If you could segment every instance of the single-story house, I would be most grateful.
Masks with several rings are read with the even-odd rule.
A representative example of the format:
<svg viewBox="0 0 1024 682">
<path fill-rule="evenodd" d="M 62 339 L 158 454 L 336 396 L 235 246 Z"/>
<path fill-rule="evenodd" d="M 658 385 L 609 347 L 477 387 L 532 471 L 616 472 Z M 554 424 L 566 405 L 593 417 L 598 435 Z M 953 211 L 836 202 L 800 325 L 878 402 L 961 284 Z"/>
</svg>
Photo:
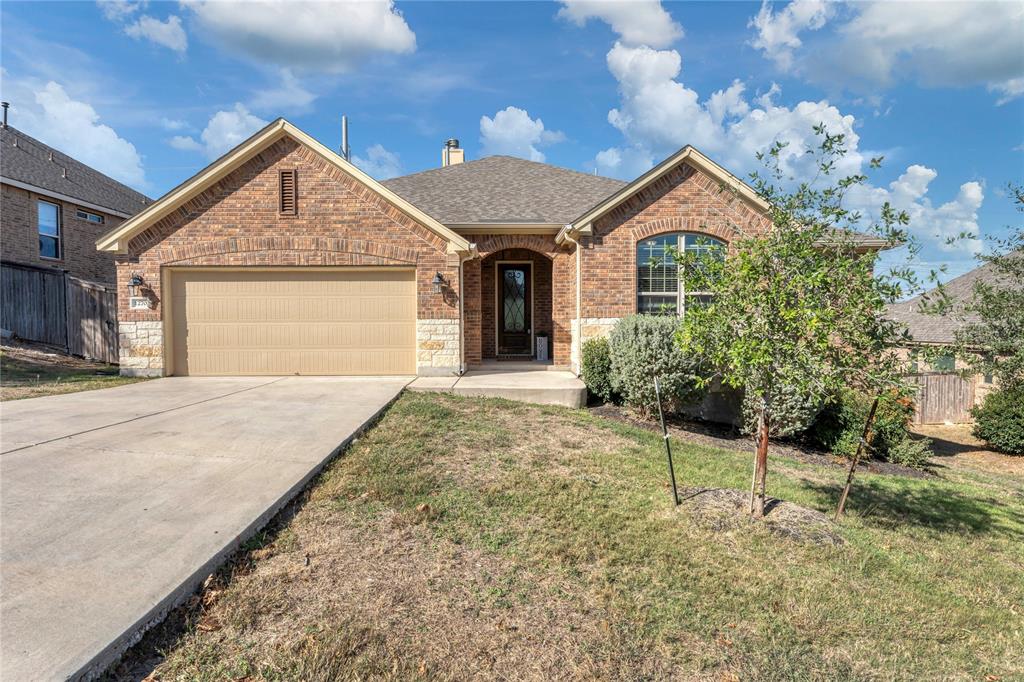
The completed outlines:
<svg viewBox="0 0 1024 682">
<path fill-rule="evenodd" d="M 921 303 L 934 293 L 926 292 L 907 300 L 891 304 L 887 307 L 887 316 L 905 326 L 913 342 L 905 349 L 908 365 L 908 372 L 918 384 L 915 419 L 919 423 L 966 423 L 971 421 L 970 409 L 981 402 L 995 386 L 992 375 L 974 375 L 965 378 L 959 373 L 967 367 L 951 350 L 958 331 L 965 324 L 976 321 L 975 317 L 964 311 L 964 304 L 971 300 L 976 282 L 994 283 L 996 276 L 994 268 L 986 264 L 947 282 L 943 287 L 951 305 L 942 315 L 921 312 Z"/>
<path fill-rule="evenodd" d="M 767 229 L 766 206 L 752 189 L 692 147 L 685 147 L 630 183 L 505 156 L 462 162 L 462 149 L 445 149 L 443 167 L 380 183 L 282 118 L 277 120 L 96 242 L 99 249 L 116 254 L 120 298 L 119 311 L 122 373 L 153 375 L 398 374 L 428 376 L 453 375 L 495 360 L 532 360 L 547 353 L 554 365 L 578 371 L 583 340 L 607 333 L 619 318 L 636 312 L 680 310 L 701 293 L 681 291 L 673 268 L 651 265 L 669 244 L 689 248 L 701 238 L 729 243 L 741 233 Z"/>
</svg>

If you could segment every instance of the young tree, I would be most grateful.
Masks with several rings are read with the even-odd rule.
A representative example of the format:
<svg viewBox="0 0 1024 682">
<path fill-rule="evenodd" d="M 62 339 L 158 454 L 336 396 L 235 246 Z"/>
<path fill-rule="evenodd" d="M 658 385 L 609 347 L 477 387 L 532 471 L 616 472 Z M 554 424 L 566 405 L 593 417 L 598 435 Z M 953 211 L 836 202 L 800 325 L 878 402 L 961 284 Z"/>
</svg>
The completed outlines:
<svg viewBox="0 0 1024 682">
<path fill-rule="evenodd" d="M 712 293 L 706 305 L 689 309 L 684 316 L 677 339 L 684 353 L 703 356 L 716 372 L 702 380 L 706 383 L 718 378 L 723 384 L 743 390 L 757 439 L 750 511 L 756 518 L 764 515 L 769 437 L 802 429 L 818 409 L 846 387 L 855 386 L 872 391 L 900 384 L 900 364 L 893 347 L 905 338 L 896 325 L 883 317 L 885 305 L 898 298 L 917 282 L 908 267 L 875 276 L 875 255 L 859 248 L 854 226 L 880 240 L 883 247 L 909 243 L 911 253 L 917 250 L 905 229 L 909 217 L 885 204 L 878 219 L 865 227 L 863 217 L 843 206 L 849 191 L 867 180 L 863 174 L 832 180 L 839 159 L 845 154 L 844 138 L 816 126 L 820 147 L 807 153 L 814 155 L 818 175 L 788 192 L 779 161 L 785 146 L 781 142 L 759 157 L 767 165 L 767 174 L 752 174 L 754 188 L 769 205 L 770 228 L 744 237 L 731 244 L 727 254 L 702 253 L 676 254 L 684 287 Z M 879 167 L 881 159 L 872 159 L 872 167 Z"/>
</svg>

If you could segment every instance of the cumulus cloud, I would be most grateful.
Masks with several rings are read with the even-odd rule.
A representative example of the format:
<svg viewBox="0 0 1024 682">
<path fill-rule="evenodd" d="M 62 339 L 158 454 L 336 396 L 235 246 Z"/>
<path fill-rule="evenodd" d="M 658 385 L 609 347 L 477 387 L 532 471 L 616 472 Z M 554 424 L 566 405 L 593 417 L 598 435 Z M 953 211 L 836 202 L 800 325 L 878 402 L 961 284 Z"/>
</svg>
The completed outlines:
<svg viewBox="0 0 1024 682">
<path fill-rule="evenodd" d="M 545 156 L 538 148 L 565 140 L 564 134 L 558 131 L 547 130 L 541 118 L 532 119 L 526 110 L 511 106 L 494 114 L 493 119 L 485 115 L 480 120 L 480 138 L 484 154 L 499 154 L 515 156 L 541 162 L 545 161 Z"/>
<path fill-rule="evenodd" d="M 386 149 L 379 143 L 368 147 L 364 157 L 353 155 L 352 163 L 377 180 L 385 180 L 402 174 L 402 167 L 399 155 Z"/>
<path fill-rule="evenodd" d="M 143 15 L 136 21 L 124 27 L 124 32 L 129 36 L 136 39 L 146 39 L 154 43 L 180 53 L 186 52 L 188 45 L 187 36 L 182 26 L 181 18 L 172 14 L 164 22 L 147 15 Z"/>
<path fill-rule="evenodd" d="M 119 22 L 123 21 L 132 15 L 141 10 L 146 3 L 143 1 L 121 0 L 97 0 L 97 4 L 101 11 L 108 20 Z"/>
<path fill-rule="evenodd" d="M 562 0 L 563 6 L 559 11 L 558 16 L 572 22 L 578 26 L 584 26 L 589 19 L 597 19 L 605 22 L 620 36 L 623 43 L 633 46 L 644 45 L 658 48 L 667 47 L 684 36 L 683 27 L 674 21 L 658 0 Z"/>
<path fill-rule="evenodd" d="M 198 141 L 190 136 L 174 136 L 167 142 L 174 148 L 186 151 L 199 151 L 212 159 L 217 158 L 237 145 L 268 124 L 268 122 L 250 113 L 242 103 L 236 103 L 233 109 L 218 111 L 209 120 Z"/>
<path fill-rule="evenodd" d="M 255 109 L 276 112 L 303 113 L 309 111 L 312 104 L 316 99 L 316 95 L 305 88 L 295 76 L 291 69 L 283 68 L 279 70 L 279 82 L 276 86 L 259 90 L 251 100 L 250 106 Z"/>
<path fill-rule="evenodd" d="M 299 0 L 290 1 L 274 0 L 241 3 L 219 0 L 184 0 L 183 5 L 192 11 L 199 25 L 213 36 L 217 43 L 255 60 L 286 68 L 335 73 L 347 71 L 369 56 L 380 53 L 405 54 L 413 52 L 416 47 L 415 35 L 391 0 L 379 0 L 338 4 L 326 2 Z"/>
<path fill-rule="evenodd" d="M 30 81 L 9 81 L 4 73 L 4 89 L 12 99 L 11 116 L 18 128 L 49 145 L 122 182 L 144 190 L 146 182 L 142 159 L 135 146 L 121 136 L 111 127 L 101 122 L 101 117 L 89 102 L 71 97 L 63 85 L 53 81 L 38 83 Z"/>
<path fill-rule="evenodd" d="M 187 122 L 177 119 L 171 119 L 163 116 L 160 120 L 161 127 L 169 131 L 175 131 L 182 130 L 188 127 Z"/>
<path fill-rule="evenodd" d="M 783 69 L 800 73 L 819 83 L 869 91 L 911 79 L 926 87 L 985 85 L 988 89 L 999 94 L 1001 103 L 1024 94 L 1024 18 L 1024 4 L 1013 2 L 976 3 L 972 2 L 870 2 L 844 3 L 842 11 L 833 10 L 831 4 L 797 1 L 775 13 L 767 3 L 750 22 L 757 32 L 751 43 Z M 817 41 L 802 41 L 801 33 L 822 28 L 828 22 L 833 31 Z"/>
</svg>

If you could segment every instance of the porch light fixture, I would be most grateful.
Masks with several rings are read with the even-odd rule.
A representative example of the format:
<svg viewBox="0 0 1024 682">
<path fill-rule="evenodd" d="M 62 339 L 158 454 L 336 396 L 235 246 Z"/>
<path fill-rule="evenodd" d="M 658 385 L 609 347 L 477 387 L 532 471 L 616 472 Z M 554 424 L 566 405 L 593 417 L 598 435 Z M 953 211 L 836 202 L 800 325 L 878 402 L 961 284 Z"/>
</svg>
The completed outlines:
<svg viewBox="0 0 1024 682">
<path fill-rule="evenodd" d="M 432 284 L 434 293 L 441 293 L 442 289 L 447 283 L 443 276 L 440 272 L 436 272 L 432 280 Z"/>
<path fill-rule="evenodd" d="M 130 277 L 128 284 L 128 288 L 130 296 L 135 297 L 138 295 L 140 287 L 144 284 L 144 281 L 140 274 L 135 273 Z"/>
</svg>

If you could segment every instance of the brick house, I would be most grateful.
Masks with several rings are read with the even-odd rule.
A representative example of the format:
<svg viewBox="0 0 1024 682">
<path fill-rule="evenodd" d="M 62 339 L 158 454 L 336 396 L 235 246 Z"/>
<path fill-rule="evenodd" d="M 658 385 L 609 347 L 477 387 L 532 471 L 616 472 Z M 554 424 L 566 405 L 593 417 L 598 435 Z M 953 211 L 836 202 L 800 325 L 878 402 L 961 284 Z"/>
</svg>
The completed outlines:
<svg viewBox="0 0 1024 682">
<path fill-rule="evenodd" d="M 96 282 L 114 283 L 116 275 L 113 254 L 95 249 L 95 240 L 152 203 L 146 196 L 10 126 L 0 127 L 0 188 L 3 208 L 0 212 L 0 261 L 65 271 L 76 277 Z"/>
<path fill-rule="evenodd" d="M 119 289 L 132 294 L 119 297 L 122 372 L 137 374 L 401 374 L 444 377 L 501 359 L 535 360 L 539 351 L 555 365 L 578 370 L 582 341 L 608 332 L 616 319 L 636 312 L 678 310 L 699 299 L 700 292 L 681 292 L 672 266 L 653 264 L 669 244 L 696 249 L 708 239 L 728 244 L 741 233 L 766 229 L 765 206 L 749 187 L 689 146 L 629 183 L 500 155 L 461 163 L 462 153 L 444 153 L 446 166 L 380 183 L 281 118 L 96 242 L 99 249 L 116 255 Z"/>
</svg>

